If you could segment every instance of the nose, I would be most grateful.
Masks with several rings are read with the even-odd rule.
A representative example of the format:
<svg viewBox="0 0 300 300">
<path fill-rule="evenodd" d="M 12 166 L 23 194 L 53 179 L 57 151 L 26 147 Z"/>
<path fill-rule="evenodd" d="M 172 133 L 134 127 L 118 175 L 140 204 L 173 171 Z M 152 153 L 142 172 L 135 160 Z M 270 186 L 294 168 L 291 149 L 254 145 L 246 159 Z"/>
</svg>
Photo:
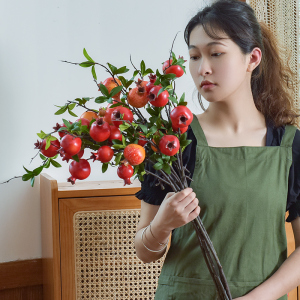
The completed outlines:
<svg viewBox="0 0 300 300">
<path fill-rule="evenodd" d="M 212 71 L 209 63 L 208 60 L 201 59 L 200 64 L 198 70 L 199 75 L 203 76 L 204 77 L 209 74 L 211 74 Z"/>
</svg>

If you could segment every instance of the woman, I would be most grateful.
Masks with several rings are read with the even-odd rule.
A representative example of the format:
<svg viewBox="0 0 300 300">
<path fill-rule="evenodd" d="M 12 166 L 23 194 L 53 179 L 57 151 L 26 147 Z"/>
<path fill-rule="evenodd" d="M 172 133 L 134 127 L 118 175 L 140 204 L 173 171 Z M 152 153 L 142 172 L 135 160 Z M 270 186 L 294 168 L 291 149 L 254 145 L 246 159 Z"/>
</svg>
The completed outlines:
<svg viewBox="0 0 300 300">
<path fill-rule="evenodd" d="M 265 25 L 259 24 L 251 7 L 245 3 L 233 0 L 221 0 L 197 13 L 186 26 L 185 37 L 190 56 L 189 69 L 198 91 L 209 103 L 208 108 L 201 114 L 195 115 L 187 136 L 193 142 L 184 150 L 184 161 L 194 177 L 190 187 L 178 193 L 172 193 L 169 187 L 162 191 L 152 176 L 145 176 L 141 191 L 135 195 L 141 200 L 141 218 L 137 228 L 135 243 L 137 256 L 145 262 L 155 261 L 164 255 L 170 234 L 172 232 L 171 245 L 166 257 L 160 277 L 155 299 L 199 299 L 204 300 L 217 299 L 215 287 L 205 263 L 191 222 L 199 213 L 217 252 L 234 299 L 246 300 L 257 299 L 287 299 L 286 294 L 300 284 L 300 133 L 296 127 L 298 115 L 290 92 L 295 88 L 291 83 L 293 74 L 280 60 L 274 38 Z M 292 222 L 296 245 L 296 251 L 286 259 L 285 213 L 289 209 L 288 221 Z"/>
</svg>

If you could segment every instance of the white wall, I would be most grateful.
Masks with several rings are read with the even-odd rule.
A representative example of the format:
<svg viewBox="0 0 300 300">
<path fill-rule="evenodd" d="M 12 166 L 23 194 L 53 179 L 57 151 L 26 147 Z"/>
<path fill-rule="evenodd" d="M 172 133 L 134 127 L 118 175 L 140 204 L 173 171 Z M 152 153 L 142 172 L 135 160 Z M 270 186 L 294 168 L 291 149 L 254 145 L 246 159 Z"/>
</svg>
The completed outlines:
<svg viewBox="0 0 300 300">
<path fill-rule="evenodd" d="M 24 174 L 23 165 L 31 170 L 40 165 L 41 161 L 38 157 L 30 164 L 31 158 L 37 153 L 33 146 L 37 139 L 36 133 L 40 131 L 50 132 L 57 121 L 61 123 L 61 117 L 71 120 L 76 118 L 67 115 L 53 116 L 57 108 L 53 105 L 62 105 L 68 100 L 86 96 L 95 97 L 99 95 L 89 69 L 64 63 L 59 60 L 78 62 L 86 61 L 81 51 L 85 48 L 95 61 L 105 64 L 109 62 L 119 67 L 126 65 L 131 70 L 129 54 L 137 66 L 143 58 L 147 67 L 157 70 L 168 57 L 172 42 L 176 33 L 180 31 L 173 49 L 177 56 L 182 55 L 188 60 L 188 52 L 183 37 L 183 32 L 187 22 L 208 0 L 164 0 L 141 1 L 135 0 L 124 1 L 82 0 L 59 0 L 43 1 L 31 0 L 23 1 L 11 0 L 0 2 L 0 85 L 0 99 L 1 103 L 0 116 L 1 129 L 0 182 L 6 181 L 12 177 Z M 21 259 L 41 258 L 41 241 L 39 191 L 39 181 L 33 189 L 28 182 L 23 182 L 20 177 L 0 186 L 0 263 Z M 202 111 L 197 103 L 196 95 L 192 100 L 194 86 L 189 73 L 178 80 L 176 85 L 178 96 L 185 92 L 189 102 L 188 106 L 196 114 Z M 94 166 L 89 180 L 104 180 L 119 179 L 113 167 L 103 177 L 99 163 L 99 169 Z M 62 161 L 63 167 L 59 169 L 51 168 L 45 171 L 59 181 L 64 181 L 69 177 L 68 164 Z M 97 70 L 98 80 L 103 80 L 109 75 L 99 68 Z"/>
</svg>

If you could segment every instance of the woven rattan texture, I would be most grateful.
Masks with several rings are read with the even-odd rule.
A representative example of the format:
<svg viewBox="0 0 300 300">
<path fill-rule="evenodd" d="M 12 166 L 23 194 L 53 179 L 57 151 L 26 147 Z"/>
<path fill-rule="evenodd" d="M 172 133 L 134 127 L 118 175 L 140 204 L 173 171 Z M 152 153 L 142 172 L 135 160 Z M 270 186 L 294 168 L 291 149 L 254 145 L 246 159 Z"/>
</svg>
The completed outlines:
<svg viewBox="0 0 300 300">
<path fill-rule="evenodd" d="M 150 264 L 145 264 L 138 259 L 135 253 L 134 244 L 134 239 L 136 227 L 140 216 L 140 210 L 125 210 L 109 211 L 78 212 L 74 214 L 74 228 L 76 271 L 76 299 L 99 299 L 103 300 L 138 299 L 154 299 L 155 291 L 157 287 L 157 283 L 164 257 L 158 261 Z"/>
<path fill-rule="evenodd" d="M 289 55 L 291 55 L 289 65 L 293 71 L 298 75 L 294 83 L 296 83 L 299 79 L 299 70 L 300 50 L 299 43 L 300 45 L 299 24 L 299 0 L 247 0 L 247 2 L 254 10 L 259 21 L 263 21 L 267 24 L 278 40 L 278 45 L 281 50 L 283 60 L 287 63 Z M 298 108 L 300 109 L 299 92 L 299 85 L 296 85 L 296 92 L 294 95 L 294 100 Z"/>
</svg>

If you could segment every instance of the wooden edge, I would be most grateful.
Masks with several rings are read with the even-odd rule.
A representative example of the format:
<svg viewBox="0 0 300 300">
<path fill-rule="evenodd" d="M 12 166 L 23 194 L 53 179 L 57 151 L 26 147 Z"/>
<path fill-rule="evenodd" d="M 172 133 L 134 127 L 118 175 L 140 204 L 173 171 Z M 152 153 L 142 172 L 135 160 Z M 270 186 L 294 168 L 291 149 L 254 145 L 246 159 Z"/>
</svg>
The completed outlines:
<svg viewBox="0 0 300 300">
<path fill-rule="evenodd" d="M 61 281 L 60 280 L 61 273 L 60 258 L 59 229 L 59 214 L 58 209 L 57 186 L 57 181 L 47 174 L 43 173 L 40 176 L 40 192 L 41 214 L 42 242 L 43 277 L 44 300 L 48 300 L 53 299 L 60 300 Z"/>
<path fill-rule="evenodd" d="M 1 263 L 0 266 L 0 290 L 10 289 L 31 286 L 43 285 L 42 274 L 42 259 L 33 259 L 31 260 L 26 260 L 9 262 Z"/>
</svg>

